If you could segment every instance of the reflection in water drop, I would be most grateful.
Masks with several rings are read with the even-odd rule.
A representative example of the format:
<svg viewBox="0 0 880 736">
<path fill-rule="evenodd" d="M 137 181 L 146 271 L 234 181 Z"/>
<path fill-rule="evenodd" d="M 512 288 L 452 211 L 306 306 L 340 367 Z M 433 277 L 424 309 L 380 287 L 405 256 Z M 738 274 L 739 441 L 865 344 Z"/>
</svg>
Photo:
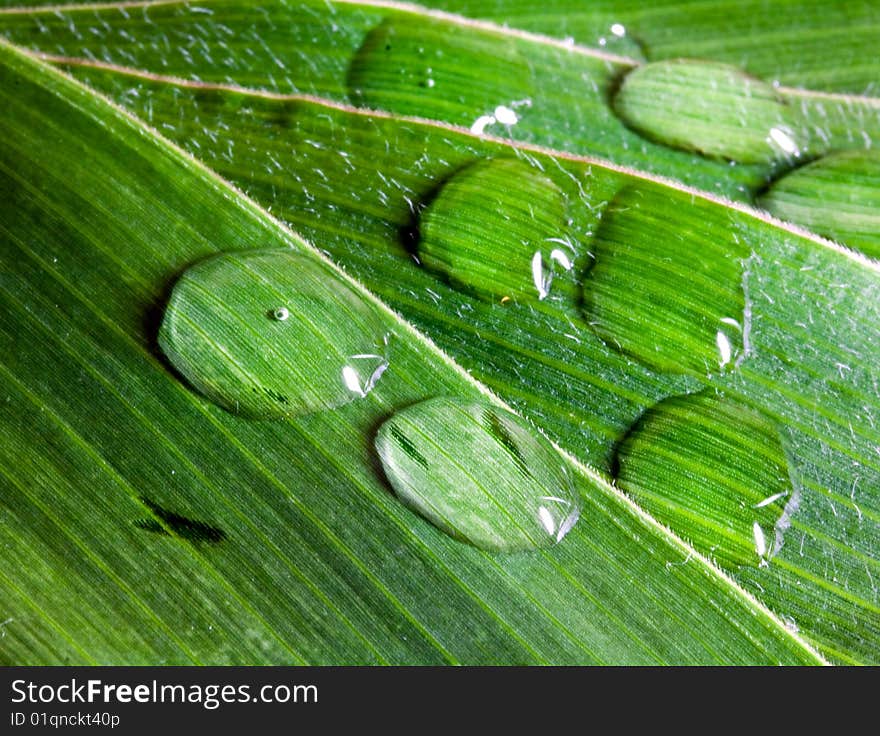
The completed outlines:
<svg viewBox="0 0 880 736">
<path fill-rule="evenodd" d="M 799 157 L 801 152 L 795 140 L 793 131 L 786 126 L 775 126 L 769 130 L 768 142 L 773 146 L 777 147 L 782 153 L 792 157 Z"/>
<path fill-rule="evenodd" d="M 494 115 L 495 120 L 503 125 L 510 126 L 515 125 L 518 121 L 518 117 L 515 111 L 510 108 L 503 105 L 500 105 L 495 108 Z"/>
<path fill-rule="evenodd" d="M 711 157 L 720 157 L 746 164 L 793 160 L 801 156 L 805 148 L 799 141 L 797 112 L 791 108 L 773 87 L 729 65 L 699 60 L 673 60 L 652 63 L 636 68 L 626 76 L 614 100 L 614 108 L 627 125 L 652 140 L 676 148 L 698 152 Z"/>
<path fill-rule="evenodd" d="M 710 204 L 684 197 L 677 203 L 673 198 L 679 196 L 654 186 L 641 186 L 623 189 L 610 204 L 590 246 L 596 260 L 584 283 L 584 304 L 590 324 L 603 340 L 649 365 L 667 372 L 696 372 L 710 376 L 738 368 L 751 353 L 751 303 L 749 297 L 749 280 L 754 259 L 727 226 L 709 213 Z"/>
<path fill-rule="evenodd" d="M 779 551 L 799 501 L 799 489 L 792 479 L 787 456 L 776 427 L 760 414 L 725 397 L 709 392 L 666 399 L 645 413 L 618 445 L 616 482 L 651 513 L 692 542 L 701 551 L 725 564 L 766 566 Z"/>
<path fill-rule="evenodd" d="M 449 398 L 439 398 L 425 401 L 393 414 L 380 428 L 375 443 L 388 479 L 402 501 L 448 534 L 486 550 L 499 551 L 527 550 L 558 543 L 570 530 L 579 517 L 580 504 L 564 462 L 553 446 L 519 417 L 490 404 Z"/>
<path fill-rule="evenodd" d="M 219 254 L 186 270 L 173 289 L 160 330 L 158 342 L 177 370 L 198 390 L 228 410 L 255 418 L 288 416 L 337 407 L 370 392 L 388 365 L 386 329 L 378 312 L 328 267 L 313 258 L 287 250 L 271 249 Z"/>
<path fill-rule="evenodd" d="M 565 199 L 558 187 L 542 173 L 516 159 L 492 159 L 471 165 L 452 177 L 421 214 L 418 259 L 425 267 L 443 275 L 453 283 L 486 298 L 507 300 L 519 297 L 544 299 L 549 295 L 555 278 L 571 269 L 576 255 L 572 239 L 565 235 Z"/>
<path fill-rule="evenodd" d="M 519 122 L 520 117 L 515 108 L 531 106 L 531 100 L 527 98 L 526 99 L 517 101 L 510 103 L 510 107 L 503 105 L 498 105 L 491 114 L 484 114 L 479 116 L 470 126 L 470 131 L 476 135 L 480 135 L 484 134 L 486 128 L 497 123 L 503 125 L 508 129 Z"/>
</svg>

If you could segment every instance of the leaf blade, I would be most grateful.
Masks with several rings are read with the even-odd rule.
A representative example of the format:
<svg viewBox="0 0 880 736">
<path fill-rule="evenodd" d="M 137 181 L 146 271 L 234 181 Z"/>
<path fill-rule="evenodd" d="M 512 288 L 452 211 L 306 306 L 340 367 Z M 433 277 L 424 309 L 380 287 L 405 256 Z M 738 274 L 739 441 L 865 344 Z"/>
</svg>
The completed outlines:
<svg viewBox="0 0 880 736">
<path fill-rule="evenodd" d="M 759 606 L 708 566 L 691 566 L 645 589 L 638 576 L 657 569 L 657 556 L 678 548 L 632 514 L 608 488 L 589 499 L 592 510 L 613 523 L 569 534 L 577 543 L 542 556 L 500 560 L 474 552 L 421 525 L 396 503 L 375 475 L 366 440 L 378 416 L 418 395 L 429 376 L 439 391 L 479 392 L 473 383 L 438 355 L 426 365 L 427 343 L 403 323 L 397 383 L 343 415 L 319 416 L 278 427 L 239 421 L 199 400 L 169 373 L 153 351 L 149 314 L 170 279 L 182 266 L 219 248 L 239 248 L 275 240 L 297 249 L 304 246 L 240 195 L 84 89 L 3 45 L 3 91 L 17 100 L 3 120 L 3 183 L 28 182 L 4 208 L 3 303 L 16 320 L 3 325 L 4 370 L 16 374 L 20 388 L 8 390 L 20 408 L 1 415 L 9 436 L 33 437 L 35 422 L 76 427 L 81 439 L 22 447 L 3 442 L 4 474 L 27 484 L 29 495 L 4 493 L 5 534 L 23 563 L 8 589 L 19 602 L 33 596 L 57 627 L 54 637 L 38 617 L 7 626 L 0 650 L 5 661 L 44 663 L 87 653 L 98 662 L 181 662 L 187 650 L 200 662 L 369 662 L 712 661 L 755 660 L 817 661 L 814 655 Z M 201 549 L 140 530 L 131 523 L 144 515 L 140 496 L 148 490 L 158 505 L 210 521 L 228 534 L 225 543 Z M 40 509 L 55 497 L 65 501 L 63 525 L 82 535 L 81 554 L 64 544 L 61 535 L 25 536 Z M 115 577 L 136 590 L 143 603 L 141 626 L 114 627 L 107 616 L 123 610 L 137 622 Z M 148 623 L 150 610 L 168 623 L 187 649 L 166 640 Z M 47 586 L 38 558 L 52 559 L 54 576 L 67 575 L 65 585 Z M 10 459 L 22 455 L 43 466 L 46 477 L 32 476 Z M 67 151 L 67 180 L 51 173 L 56 154 Z M 694 610 L 692 593 L 708 588 L 718 595 Z M 623 628 L 605 630 L 602 610 L 623 619 Z M 717 629 L 714 641 L 700 641 L 705 619 Z M 609 560 L 606 549 L 626 547 L 628 558 Z M 86 595 L 78 607 L 62 605 L 67 594 Z M 35 113 L 64 126 L 32 126 Z M 668 628 L 670 619 L 685 623 L 692 636 Z M 82 628 L 79 609 L 94 616 L 92 627 Z M 177 229 L 163 217 L 185 211 Z M 623 574 L 630 582 L 624 592 L 615 582 Z M 638 534 L 650 536 L 651 545 L 633 541 Z"/>
</svg>

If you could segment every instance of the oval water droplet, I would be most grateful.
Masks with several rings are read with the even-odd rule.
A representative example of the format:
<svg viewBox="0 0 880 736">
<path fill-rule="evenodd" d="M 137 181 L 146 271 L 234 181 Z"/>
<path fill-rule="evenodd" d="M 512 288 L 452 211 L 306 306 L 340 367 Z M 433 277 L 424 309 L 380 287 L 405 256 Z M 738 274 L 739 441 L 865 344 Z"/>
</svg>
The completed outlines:
<svg viewBox="0 0 880 736">
<path fill-rule="evenodd" d="M 751 305 L 748 292 L 752 257 L 731 231 L 729 223 L 718 221 L 714 206 L 700 200 L 670 201 L 670 192 L 647 185 L 623 189 L 610 203 L 590 247 L 596 259 L 584 282 L 584 305 L 588 322 L 605 342 L 655 368 L 669 372 L 711 375 L 736 369 L 751 353 Z"/>
<path fill-rule="evenodd" d="M 517 416 L 489 404 L 442 397 L 425 401 L 393 414 L 380 428 L 375 443 L 388 479 L 402 501 L 451 536 L 487 550 L 500 551 L 526 550 L 555 544 L 565 536 L 577 520 L 581 508 L 563 459 L 549 442 Z"/>
<path fill-rule="evenodd" d="M 617 484 L 660 521 L 691 541 L 698 550 L 726 565 L 766 565 L 781 548 L 784 534 L 799 503 L 799 494 L 791 478 L 787 456 L 776 427 L 768 419 L 746 407 L 712 392 L 669 398 L 645 412 L 617 447 L 615 476 Z"/>
<path fill-rule="evenodd" d="M 572 239 L 566 235 L 564 195 L 550 179 L 535 169 L 517 160 L 501 158 L 482 161 L 468 166 L 450 179 L 427 206 L 420 217 L 418 255 L 420 262 L 427 268 L 441 274 L 454 284 L 487 299 L 496 299 L 525 297 L 541 300 L 548 296 L 555 278 L 571 269 L 576 254 Z M 522 196 L 523 191 L 530 192 L 527 198 Z"/>
<path fill-rule="evenodd" d="M 368 394 L 387 366 L 387 331 L 378 311 L 325 265 L 309 257 L 288 250 L 270 249 L 220 254 L 185 270 L 173 289 L 159 333 L 159 344 L 177 370 L 200 392 L 228 410 L 253 418 L 281 417 L 334 408 Z"/>
<path fill-rule="evenodd" d="M 714 62 L 682 59 L 652 63 L 636 68 L 625 77 L 614 99 L 613 107 L 628 126 L 650 139 L 672 147 L 748 164 L 797 159 L 806 148 L 797 114 L 771 85 L 746 74 L 736 67 Z"/>
<path fill-rule="evenodd" d="M 772 184 L 758 204 L 781 219 L 800 224 L 815 232 L 859 250 L 874 258 L 880 258 L 880 153 L 868 151 L 848 151 L 825 156 L 782 177 Z"/>
<path fill-rule="evenodd" d="M 633 35 L 628 27 L 621 22 L 614 22 L 605 27 L 599 34 L 585 41 L 588 46 L 598 47 L 607 52 L 639 61 L 646 61 L 642 45 Z M 575 39 L 571 39 L 572 46 Z"/>
<path fill-rule="evenodd" d="M 355 105 L 417 116 L 427 116 L 425 104 L 442 107 L 442 119 L 469 127 L 483 115 L 486 119 L 483 129 L 498 122 L 498 133 L 503 132 L 505 125 L 515 124 L 518 114 L 512 103 L 531 98 L 533 86 L 529 66 L 512 41 L 496 35 L 468 32 L 442 21 L 423 17 L 417 18 L 394 17 L 387 19 L 370 32 L 353 58 L 348 74 L 349 97 Z M 502 115 L 500 122 L 492 113 L 500 106 Z M 468 70 L 479 70 L 479 74 L 469 75 Z"/>
</svg>

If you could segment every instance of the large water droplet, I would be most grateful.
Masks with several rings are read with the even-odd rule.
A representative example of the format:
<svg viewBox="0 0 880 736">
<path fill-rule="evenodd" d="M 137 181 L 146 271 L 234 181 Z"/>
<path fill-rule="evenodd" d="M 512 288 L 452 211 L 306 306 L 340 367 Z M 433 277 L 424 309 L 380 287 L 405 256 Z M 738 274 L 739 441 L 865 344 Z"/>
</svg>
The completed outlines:
<svg viewBox="0 0 880 736">
<path fill-rule="evenodd" d="M 470 127 L 480 116 L 492 117 L 495 110 L 501 105 L 503 119 L 512 119 L 511 102 L 530 99 L 532 95 L 532 77 L 528 65 L 511 40 L 498 35 L 467 32 L 446 22 L 423 17 L 411 18 L 396 17 L 387 19 L 369 33 L 353 59 L 348 74 L 349 97 L 355 105 L 413 115 L 426 116 L 426 105 L 443 112 L 442 119 Z"/>
<path fill-rule="evenodd" d="M 760 414 L 714 392 L 669 398 L 647 410 L 619 444 L 616 457 L 616 483 L 654 516 L 693 543 L 697 549 L 727 565 L 765 565 L 780 549 L 800 497 L 791 479 L 787 457 L 775 426 Z"/>
<path fill-rule="evenodd" d="M 230 411 L 256 418 L 289 416 L 336 407 L 368 394 L 387 366 L 387 332 L 378 311 L 323 264 L 309 257 L 279 248 L 221 254 L 187 269 L 174 286 L 160 330 L 158 342 L 177 370 L 200 392 Z"/>
<path fill-rule="evenodd" d="M 751 305 L 747 291 L 752 257 L 731 231 L 729 222 L 718 220 L 715 206 L 700 200 L 675 202 L 660 187 L 646 186 L 624 188 L 609 205 L 591 246 L 596 260 L 584 283 L 584 303 L 588 321 L 604 341 L 662 371 L 712 375 L 737 368 L 751 353 Z"/>
<path fill-rule="evenodd" d="M 486 403 L 437 397 L 397 412 L 380 427 L 375 443 L 388 479 L 402 501 L 448 534 L 484 549 L 498 551 L 516 551 L 551 545 L 561 540 L 578 519 L 580 502 L 573 488 L 564 461 L 552 445 L 517 416 Z"/>
<path fill-rule="evenodd" d="M 452 283 L 485 298 L 496 299 L 525 297 L 541 300 L 548 296 L 555 278 L 572 268 L 576 252 L 572 239 L 566 235 L 564 195 L 550 179 L 535 169 L 515 159 L 493 159 L 472 164 L 451 178 L 428 205 L 420 218 L 418 256 L 424 266 L 447 277 Z"/>
<path fill-rule="evenodd" d="M 849 151 L 826 156 L 778 179 L 758 203 L 779 218 L 800 224 L 815 232 L 857 249 L 872 257 L 880 258 L 880 153 L 866 151 Z"/>
<path fill-rule="evenodd" d="M 724 158 L 744 163 L 765 163 L 795 159 L 803 153 L 804 143 L 796 112 L 785 101 L 772 86 L 747 75 L 735 67 L 713 62 L 694 60 L 673 60 L 653 63 L 636 68 L 625 77 L 614 99 L 614 108 L 627 125 L 654 141 L 676 148 L 700 152 L 707 156 Z"/>
</svg>

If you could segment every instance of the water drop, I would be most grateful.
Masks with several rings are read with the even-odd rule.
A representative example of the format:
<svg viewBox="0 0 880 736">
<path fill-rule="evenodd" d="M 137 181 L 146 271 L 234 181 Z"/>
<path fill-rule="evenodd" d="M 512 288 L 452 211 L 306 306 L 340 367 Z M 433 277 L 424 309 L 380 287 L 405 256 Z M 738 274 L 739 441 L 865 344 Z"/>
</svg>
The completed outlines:
<svg viewBox="0 0 880 736">
<path fill-rule="evenodd" d="M 513 40 L 474 31 L 467 31 L 443 21 L 427 18 L 390 17 L 369 32 L 352 60 L 348 73 L 348 96 L 355 105 L 405 114 L 441 118 L 446 121 L 473 128 L 480 134 L 487 125 L 497 122 L 511 127 L 519 119 L 511 104 L 505 101 L 531 97 L 533 87 L 531 70 Z M 430 99 L 424 94 L 430 88 Z"/>
<path fill-rule="evenodd" d="M 625 77 L 614 99 L 614 108 L 627 125 L 651 140 L 676 148 L 698 152 L 710 157 L 720 157 L 747 164 L 795 160 L 806 149 L 800 138 L 797 114 L 771 85 L 750 76 L 733 66 L 700 60 L 672 60 L 653 63 L 636 68 Z"/>
<path fill-rule="evenodd" d="M 518 160 L 501 158 L 483 161 L 471 165 L 452 177 L 426 207 L 420 218 L 419 260 L 427 268 L 441 274 L 457 286 L 489 299 L 517 298 L 526 297 L 541 300 L 547 297 L 556 276 L 571 269 L 576 254 L 572 240 L 565 235 L 565 198 L 557 186 L 542 173 Z M 522 196 L 523 191 L 530 192 L 527 198 Z"/>
<path fill-rule="evenodd" d="M 880 153 L 869 151 L 848 151 L 825 156 L 782 177 L 772 184 L 758 203 L 779 218 L 800 224 L 815 232 L 859 250 L 874 258 L 880 258 Z"/>
<path fill-rule="evenodd" d="M 375 443 L 389 482 L 403 502 L 449 535 L 491 551 L 519 551 L 552 545 L 560 541 L 578 520 L 580 505 L 563 459 L 549 442 L 517 416 L 488 403 L 441 397 L 425 401 L 393 414 L 380 428 Z"/>
<path fill-rule="evenodd" d="M 670 201 L 670 192 L 648 185 L 625 188 L 612 200 L 590 246 L 596 260 L 584 283 L 584 305 L 589 323 L 605 342 L 653 367 L 668 372 L 713 375 L 738 368 L 751 352 L 751 305 L 747 294 L 752 256 L 733 235 L 727 222 L 719 222 L 710 204 L 698 200 Z"/>
<path fill-rule="evenodd" d="M 337 407 L 369 393 L 387 366 L 387 332 L 378 311 L 326 266 L 313 258 L 288 250 L 268 249 L 220 254 L 185 270 L 173 289 L 159 333 L 159 344 L 177 370 L 199 391 L 228 410 L 255 418 L 282 417 Z"/>
<path fill-rule="evenodd" d="M 757 412 L 726 397 L 707 392 L 667 399 L 645 412 L 617 446 L 615 482 L 660 521 L 691 541 L 697 549 L 725 564 L 766 566 L 778 552 L 784 541 L 784 534 L 799 503 L 799 494 L 791 476 L 787 455 L 775 425 Z"/>
<path fill-rule="evenodd" d="M 646 61 L 645 51 L 641 41 L 637 39 L 623 23 L 617 22 L 607 26 L 596 35 L 583 39 L 586 44 L 592 46 L 599 46 L 605 52 L 642 62 Z"/>
</svg>

